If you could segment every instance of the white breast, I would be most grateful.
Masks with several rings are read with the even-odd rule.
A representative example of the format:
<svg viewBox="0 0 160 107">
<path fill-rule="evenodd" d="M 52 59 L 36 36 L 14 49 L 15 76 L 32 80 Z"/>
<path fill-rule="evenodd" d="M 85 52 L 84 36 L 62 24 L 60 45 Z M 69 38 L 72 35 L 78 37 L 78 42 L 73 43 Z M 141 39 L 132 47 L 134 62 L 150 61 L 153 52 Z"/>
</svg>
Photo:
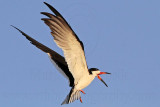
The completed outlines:
<svg viewBox="0 0 160 107">
<path fill-rule="evenodd" d="M 82 77 L 75 86 L 76 89 L 80 90 L 85 88 L 86 87 L 94 80 L 95 76 L 93 75 L 86 75 Z"/>
</svg>

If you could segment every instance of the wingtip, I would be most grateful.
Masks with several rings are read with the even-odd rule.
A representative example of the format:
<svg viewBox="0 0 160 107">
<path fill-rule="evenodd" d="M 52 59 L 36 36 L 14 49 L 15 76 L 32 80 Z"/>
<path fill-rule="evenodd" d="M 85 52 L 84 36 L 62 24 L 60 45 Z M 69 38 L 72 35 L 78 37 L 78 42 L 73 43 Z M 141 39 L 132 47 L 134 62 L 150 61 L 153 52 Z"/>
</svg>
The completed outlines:
<svg viewBox="0 0 160 107">
<path fill-rule="evenodd" d="M 41 18 L 42 21 L 46 21 L 50 19 L 47 18 Z"/>
<path fill-rule="evenodd" d="M 52 14 L 45 12 L 40 12 L 41 14 L 46 16 L 50 18 L 52 17 Z"/>
<path fill-rule="evenodd" d="M 16 27 L 12 25 L 9 25 L 12 27 L 19 31 L 19 32 L 23 33 L 21 30 Z"/>
<path fill-rule="evenodd" d="M 46 2 L 43 2 L 46 6 L 52 10 L 53 9 L 54 9 L 51 5 Z"/>
<path fill-rule="evenodd" d="M 49 3 L 43 2 L 44 4 L 48 4 Z"/>
<path fill-rule="evenodd" d="M 12 27 L 16 29 L 19 29 L 15 27 L 16 26 L 10 25 Z"/>
<path fill-rule="evenodd" d="M 52 6 L 46 2 L 42 2 L 49 7 Z"/>
<path fill-rule="evenodd" d="M 48 12 L 40 12 L 40 14 L 44 15 L 48 17 L 50 16 L 46 13 Z M 42 19 L 41 18 L 41 20 L 42 20 Z"/>
<path fill-rule="evenodd" d="M 45 14 L 47 12 L 40 12 L 40 14 Z"/>
<path fill-rule="evenodd" d="M 59 16 L 63 18 L 62 16 L 54 7 L 49 4 L 45 2 L 43 3 L 57 16 Z"/>
</svg>

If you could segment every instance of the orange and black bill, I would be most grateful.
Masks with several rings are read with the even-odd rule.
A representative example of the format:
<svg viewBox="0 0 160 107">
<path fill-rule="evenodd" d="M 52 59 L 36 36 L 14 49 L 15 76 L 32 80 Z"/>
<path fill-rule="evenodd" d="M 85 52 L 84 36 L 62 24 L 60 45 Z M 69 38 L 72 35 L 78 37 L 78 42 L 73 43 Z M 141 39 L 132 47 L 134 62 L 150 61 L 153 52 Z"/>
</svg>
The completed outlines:
<svg viewBox="0 0 160 107">
<path fill-rule="evenodd" d="M 99 75 L 104 74 L 110 74 L 112 73 L 104 72 L 100 72 L 97 76 L 99 80 L 101 80 L 106 86 L 107 88 L 108 86 L 104 81 Z"/>
</svg>

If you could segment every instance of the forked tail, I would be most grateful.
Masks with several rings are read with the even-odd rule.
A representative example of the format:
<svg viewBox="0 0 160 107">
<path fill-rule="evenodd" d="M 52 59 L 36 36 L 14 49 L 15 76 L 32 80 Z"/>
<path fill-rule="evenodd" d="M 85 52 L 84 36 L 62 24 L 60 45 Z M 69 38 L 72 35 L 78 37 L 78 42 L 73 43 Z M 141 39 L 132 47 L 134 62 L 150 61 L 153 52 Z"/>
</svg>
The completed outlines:
<svg viewBox="0 0 160 107">
<path fill-rule="evenodd" d="M 76 100 L 80 99 L 81 96 L 80 91 L 81 90 L 78 90 L 73 87 L 72 88 L 70 92 L 62 103 L 61 105 L 66 104 L 68 104 L 74 102 Z"/>
</svg>

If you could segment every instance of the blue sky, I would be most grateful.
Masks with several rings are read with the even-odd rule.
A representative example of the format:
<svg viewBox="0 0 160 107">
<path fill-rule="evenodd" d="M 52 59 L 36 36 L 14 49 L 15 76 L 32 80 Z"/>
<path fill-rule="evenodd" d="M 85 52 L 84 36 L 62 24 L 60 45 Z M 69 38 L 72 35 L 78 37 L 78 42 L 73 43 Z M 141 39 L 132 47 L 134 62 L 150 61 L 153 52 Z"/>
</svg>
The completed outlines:
<svg viewBox="0 0 160 107">
<path fill-rule="evenodd" d="M 83 105 L 78 101 L 64 106 L 71 107 L 126 107 L 160 107 L 160 77 L 159 79 L 160 71 L 160 9 L 160 0 L 78 0 L 45 0 L 47 2 L 54 6 L 66 19 L 83 42 L 85 46 L 85 50 L 87 61 L 89 67 L 96 67 L 105 72 L 111 72 L 113 75 L 105 75 L 101 77 L 105 80 L 109 87 L 107 88 L 96 78 L 91 85 L 83 90 L 88 94 L 82 95 Z M 6 0 L 1 0 L 0 7 L 0 11 L 1 15 L 0 20 L 0 35 L 1 33 L 0 46 L 1 51 L 0 60 L 0 107 L 60 107 L 62 102 L 70 90 L 68 83 L 65 78 L 63 78 L 51 63 L 47 55 L 29 43 L 23 36 L 9 25 L 14 25 L 22 30 L 37 40 L 63 55 L 62 51 L 58 48 L 54 42 L 49 29 L 40 19 L 44 17 L 40 12 L 50 12 L 50 10 L 43 4 L 44 0 Z"/>
</svg>

